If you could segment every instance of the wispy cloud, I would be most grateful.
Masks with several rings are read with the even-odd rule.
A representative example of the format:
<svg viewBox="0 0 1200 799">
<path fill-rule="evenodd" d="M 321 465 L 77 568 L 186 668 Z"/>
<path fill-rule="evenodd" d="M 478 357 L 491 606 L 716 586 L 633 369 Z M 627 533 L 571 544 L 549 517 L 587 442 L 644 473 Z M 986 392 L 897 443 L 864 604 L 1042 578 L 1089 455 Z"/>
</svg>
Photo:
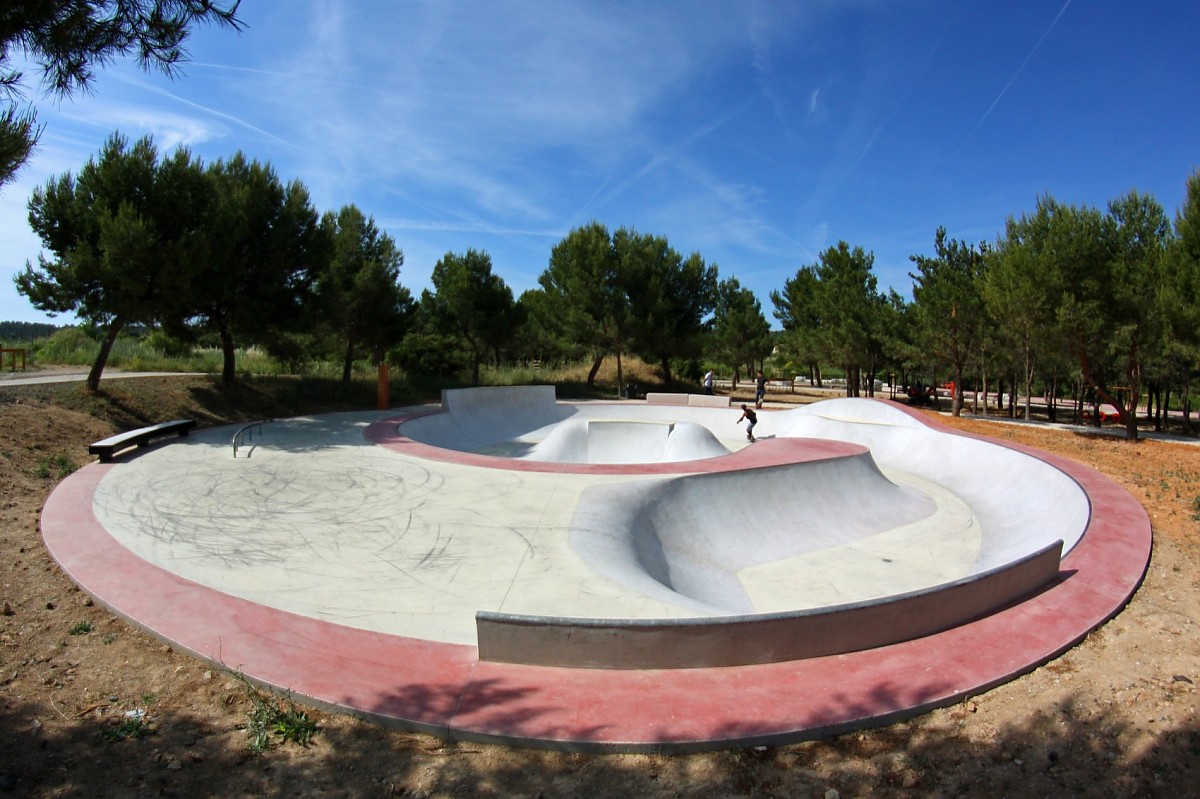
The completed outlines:
<svg viewBox="0 0 1200 799">
<path fill-rule="evenodd" d="M 1071 0 L 1066 0 L 1061 8 L 1037 42 L 976 124 L 968 135 L 966 140 L 970 140 L 990 115 L 1033 57 L 1065 12 L 1070 4 Z"/>
</svg>

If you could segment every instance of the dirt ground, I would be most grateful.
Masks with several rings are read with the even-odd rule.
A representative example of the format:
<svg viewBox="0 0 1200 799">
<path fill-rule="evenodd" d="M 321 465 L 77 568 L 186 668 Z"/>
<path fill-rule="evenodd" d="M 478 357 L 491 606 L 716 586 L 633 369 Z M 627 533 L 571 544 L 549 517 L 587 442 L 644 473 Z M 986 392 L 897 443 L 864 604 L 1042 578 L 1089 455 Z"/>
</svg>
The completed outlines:
<svg viewBox="0 0 1200 799">
<path fill-rule="evenodd" d="M 182 654 L 97 607 L 51 561 L 40 540 L 37 514 L 63 473 L 90 460 L 86 445 L 119 429 L 189 414 L 207 425 L 295 413 L 363 407 L 362 398 L 281 399 L 274 388 L 258 384 L 231 392 L 201 378 L 152 378 L 108 383 L 98 397 L 77 386 L 0 387 L 0 795 L 52 797 L 514 796 L 535 797 L 956 797 L 1200 797 L 1199 642 L 1194 621 L 1200 606 L 1200 446 L 1152 441 L 1130 443 L 1046 427 L 948 419 L 955 427 L 1056 452 L 1097 468 L 1126 487 L 1151 514 L 1156 545 L 1144 584 L 1124 611 L 1068 653 L 1021 678 L 956 705 L 895 725 L 781 747 L 682 755 L 584 755 L 441 741 L 312 710 L 320 730 L 307 748 L 286 742 L 260 755 L 248 750 L 245 726 L 254 698 L 236 677 Z M 144 737 L 125 736 L 127 712 L 145 710 Z"/>
</svg>

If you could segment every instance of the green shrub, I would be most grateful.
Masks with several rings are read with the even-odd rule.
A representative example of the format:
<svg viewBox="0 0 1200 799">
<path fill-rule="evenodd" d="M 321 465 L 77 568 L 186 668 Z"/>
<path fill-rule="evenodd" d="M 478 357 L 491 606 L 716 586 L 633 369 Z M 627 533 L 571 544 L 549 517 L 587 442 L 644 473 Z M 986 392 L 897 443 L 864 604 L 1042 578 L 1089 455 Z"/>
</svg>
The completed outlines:
<svg viewBox="0 0 1200 799">
<path fill-rule="evenodd" d="M 388 353 L 388 362 L 398 366 L 407 373 L 428 376 L 452 376 L 470 367 L 470 358 L 461 348 L 456 338 L 436 333 L 424 333 L 414 332 L 406 335 L 400 345 Z"/>
<path fill-rule="evenodd" d="M 85 328 L 76 326 L 60 329 L 47 339 L 40 340 L 34 343 L 34 358 L 35 362 L 71 365 L 90 364 L 98 355 L 100 344 Z"/>
</svg>

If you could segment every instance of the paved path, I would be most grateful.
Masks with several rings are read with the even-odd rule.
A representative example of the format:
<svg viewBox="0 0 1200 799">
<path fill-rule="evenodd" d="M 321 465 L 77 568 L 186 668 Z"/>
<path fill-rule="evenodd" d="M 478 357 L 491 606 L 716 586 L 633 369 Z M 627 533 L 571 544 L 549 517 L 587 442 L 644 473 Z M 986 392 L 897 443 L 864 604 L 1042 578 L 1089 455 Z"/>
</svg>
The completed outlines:
<svg viewBox="0 0 1200 799">
<path fill-rule="evenodd" d="M 86 381 L 90 369 L 59 367 L 50 367 L 46 369 L 23 371 L 0 371 L 0 387 Z M 164 372 L 125 372 L 106 368 L 101 377 L 101 381 L 132 378 L 176 376 L 194 376 L 204 373 Z"/>
</svg>

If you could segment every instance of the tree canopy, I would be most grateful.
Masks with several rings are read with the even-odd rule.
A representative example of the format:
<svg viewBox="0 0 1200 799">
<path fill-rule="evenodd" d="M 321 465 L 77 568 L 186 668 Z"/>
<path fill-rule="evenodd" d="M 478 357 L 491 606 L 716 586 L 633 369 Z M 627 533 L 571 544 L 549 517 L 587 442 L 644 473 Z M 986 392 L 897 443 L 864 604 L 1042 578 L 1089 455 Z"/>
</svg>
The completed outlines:
<svg viewBox="0 0 1200 799">
<path fill-rule="evenodd" d="M 327 212 L 321 223 L 332 242 L 332 257 L 316 278 L 320 322 L 344 341 L 343 382 L 350 382 L 357 347 L 365 346 L 376 363 L 383 361 L 387 348 L 401 340 L 413 302 L 410 292 L 398 282 L 404 259 L 402 252 L 390 236 L 380 232 L 373 219 L 366 216 L 354 205 L 346 205 L 336 213 Z"/>
<path fill-rule="evenodd" d="M 956 417 L 961 413 L 963 378 L 968 361 L 976 351 L 981 331 L 986 326 L 981 288 L 987 245 L 974 246 L 957 240 L 947 240 L 945 228 L 939 228 L 935 236 L 935 257 L 911 256 L 918 272 L 909 274 L 914 282 L 914 319 L 919 345 L 953 370 L 955 388 L 951 410 Z"/>
<path fill-rule="evenodd" d="M 877 280 L 873 272 L 874 256 L 843 241 L 819 254 L 817 263 L 803 267 L 785 285 L 784 292 L 772 292 L 777 317 L 788 331 L 794 332 L 802 346 L 813 348 L 819 360 L 839 365 L 845 370 L 848 396 L 858 396 L 862 384 L 873 385 L 873 376 L 883 363 L 883 328 L 881 323 L 885 300 L 877 289 Z"/>
<path fill-rule="evenodd" d="M 96 68 L 106 66 L 122 56 L 133 55 L 144 69 L 157 69 L 174 76 L 187 56 L 184 44 L 195 25 L 207 23 L 237 29 L 242 26 L 236 15 L 240 0 L 223 4 L 209 0 L 40 0 L 36 2 L 9 2 L 0 6 L 0 134 L 0 187 L 12 180 L 19 168 L 27 161 L 41 134 L 34 107 L 18 108 L 25 76 L 12 65 L 15 54 L 23 53 L 42 68 L 41 83 L 46 90 L 61 97 L 92 87 Z"/>
<path fill-rule="evenodd" d="M 149 324 L 160 320 L 166 309 L 178 307 L 176 273 L 182 268 L 198 219 L 175 213 L 203 177 L 184 149 L 162 164 L 150 138 L 141 138 L 131 147 L 123 137 L 115 134 L 106 142 L 98 158 L 89 160 L 77 177 L 68 172 L 36 190 L 29 202 L 30 224 L 52 256 L 40 255 L 37 268 L 30 264 L 15 279 L 17 290 L 28 298 L 33 306 L 49 313 L 71 312 L 105 331 L 101 349 L 86 382 L 96 391 L 108 354 L 120 331 L 130 324 Z"/>
<path fill-rule="evenodd" d="M 431 279 L 436 293 L 423 292 L 421 302 L 444 327 L 462 337 L 468 344 L 472 357 L 472 383 L 478 386 L 480 365 L 487 351 L 501 347 L 514 334 L 518 311 L 511 291 L 502 278 L 493 273 L 490 255 L 469 248 L 465 254 L 448 253 L 435 265 Z"/>
<path fill-rule="evenodd" d="M 76 173 L 66 172 L 32 192 L 29 220 L 46 250 L 14 278 L 18 289 L 39 311 L 75 313 L 103 338 L 87 383 L 95 390 L 112 347 L 121 330 L 146 327 L 177 344 L 204 338 L 220 342 L 225 380 L 235 378 L 235 348 L 258 344 L 290 365 L 337 351 L 347 381 L 361 352 L 420 373 L 460 374 L 469 366 L 475 384 L 485 359 L 591 358 L 590 386 L 604 357 L 617 355 L 618 391 L 623 388 L 621 356 L 632 353 L 657 366 L 668 389 L 681 366 L 690 373 L 705 360 L 739 369 L 807 367 L 816 382 L 826 366 L 844 373 L 848 395 L 874 391 L 877 375 L 899 373 L 902 382 L 930 377 L 982 389 L 986 411 L 990 370 L 1001 384 L 996 396 L 1024 397 L 1028 417 L 1035 390 L 1044 392 L 1052 416 L 1060 389 L 1072 391 L 1076 415 L 1086 402 L 1115 405 L 1129 437 L 1136 437 L 1143 395 L 1157 403 L 1156 425 L 1177 391 L 1186 410 L 1200 367 L 1200 172 L 1188 177 L 1187 198 L 1172 222 L 1154 198 L 1131 191 L 1099 210 L 1039 196 L 1035 211 L 1010 218 L 994 244 L 967 244 L 936 230 L 932 255 L 912 255 L 913 300 L 877 290 L 873 254 L 843 241 L 825 250 L 770 295 L 783 333 L 772 333 L 756 296 L 694 251 L 685 258 L 663 237 L 594 222 L 572 230 L 551 249 L 547 267 L 518 303 L 484 251 L 449 252 L 433 267 L 432 286 L 416 305 L 398 278 L 405 258 L 396 243 L 353 204 L 319 217 L 302 182 L 282 182 L 272 167 L 239 153 L 206 166 L 182 147 L 163 158 L 148 136 L 131 144 L 117 133 Z"/>
<path fill-rule="evenodd" d="M 111 347 L 120 331 L 130 324 L 161 325 L 180 334 L 197 321 L 219 335 L 224 355 L 223 376 L 231 381 L 235 374 L 235 343 L 269 343 L 273 337 L 304 323 L 303 307 L 311 301 L 311 282 L 329 258 L 329 244 L 303 186 L 297 182 L 284 186 L 270 168 L 239 155 L 206 168 L 182 148 L 163 161 L 149 136 L 130 146 L 122 136 L 114 135 L 76 177 L 68 172 L 35 191 L 29 202 L 30 223 L 52 257 L 40 255 L 37 268 L 30 264 L 15 279 L 17 288 L 36 308 L 50 313 L 71 312 L 105 331 L 101 349 L 87 381 L 96 390 Z"/>
<path fill-rule="evenodd" d="M 713 325 L 713 342 L 716 357 L 732 367 L 735 383 L 741 367 L 745 366 L 748 378 L 752 373 L 756 363 L 769 355 L 772 349 L 772 341 L 769 324 L 762 312 L 761 303 L 750 290 L 743 288 L 736 278 L 732 277 L 719 281 Z"/>
<path fill-rule="evenodd" d="M 618 359 L 618 380 L 620 384 L 620 356 L 631 351 L 659 364 L 668 387 L 673 381 L 670 359 L 697 355 L 702 350 L 706 319 L 716 303 L 717 270 L 696 253 L 684 259 L 664 238 L 622 227 L 613 233 L 597 221 L 571 231 L 552 249 L 548 266 L 538 278 L 544 297 L 529 298 L 532 306 L 542 311 L 541 317 L 554 323 L 560 336 L 591 353 L 593 360 L 587 383 L 591 387 L 604 357 L 614 353 Z"/>
<path fill-rule="evenodd" d="M 322 229 L 306 188 L 297 180 L 284 185 L 271 166 L 238 155 L 212 164 L 207 171 L 216 195 L 205 230 L 206 238 L 194 261 L 186 294 L 188 317 L 219 336 L 223 353 L 223 376 L 226 381 L 234 380 L 236 343 L 270 345 L 273 341 L 306 325 L 304 309 L 313 302 L 314 282 L 331 255 L 329 231 Z"/>
</svg>

